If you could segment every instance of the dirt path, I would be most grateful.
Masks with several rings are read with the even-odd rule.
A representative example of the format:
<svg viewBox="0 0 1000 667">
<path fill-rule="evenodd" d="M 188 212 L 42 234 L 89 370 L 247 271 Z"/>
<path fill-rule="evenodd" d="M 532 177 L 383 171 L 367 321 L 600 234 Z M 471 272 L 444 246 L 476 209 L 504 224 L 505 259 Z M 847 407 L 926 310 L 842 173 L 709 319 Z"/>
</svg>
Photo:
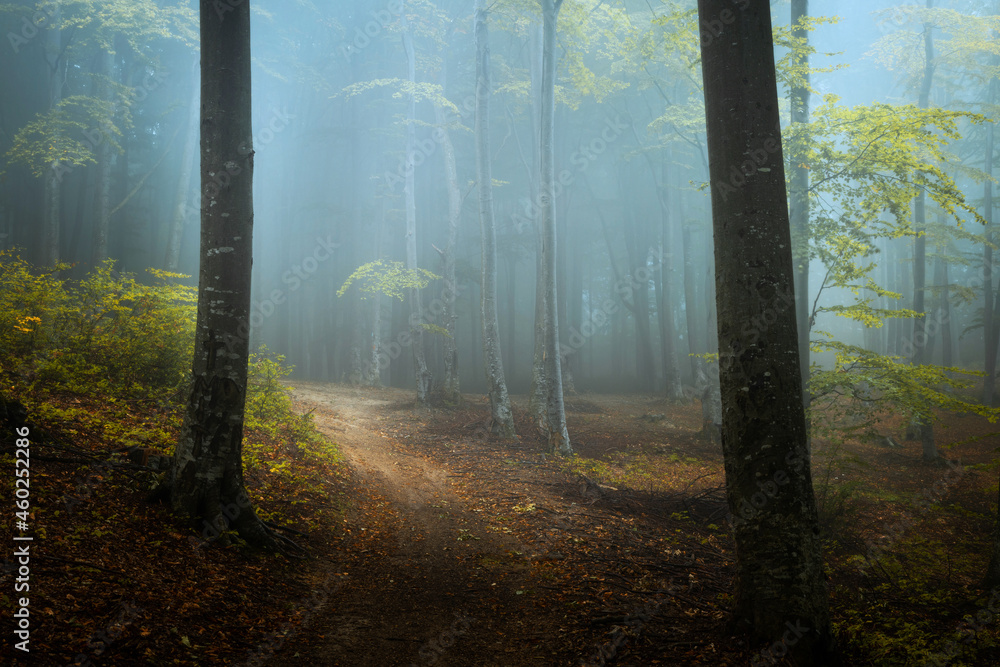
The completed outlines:
<svg viewBox="0 0 1000 667">
<path fill-rule="evenodd" d="M 450 472 L 430 459 L 410 452 L 387 432 L 422 418 L 413 408 L 412 392 L 388 389 L 354 389 L 346 386 L 296 383 L 294 395 L 298 408 L 313 411 L 317 427 L 337 443 L 356 476 L 359 497 L 346 522 L 351 531 L 378 531 L 382 535 L 365 535 L 368 548 L 363 563 L 331 563 L 329 569 L 336 592 L 309 626 L 323 638 L 311 642 L 306 653 L 291 640 L 271 664 L 350 665 L 505 665 L 536 664 L 519 644 L 519 593 L 528 568 L 525 546 L 512 536 L 498 532 L 455 492 Z"/>
</svg>

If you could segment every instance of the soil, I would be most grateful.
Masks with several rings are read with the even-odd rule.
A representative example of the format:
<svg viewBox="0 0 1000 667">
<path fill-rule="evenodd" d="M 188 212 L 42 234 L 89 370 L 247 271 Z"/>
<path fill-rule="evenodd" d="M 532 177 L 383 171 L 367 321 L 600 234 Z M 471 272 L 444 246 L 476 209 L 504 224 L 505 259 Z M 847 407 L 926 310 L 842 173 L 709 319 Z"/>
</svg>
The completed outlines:
<svg viewBox="0 0 1000 667">
<path fill-rule="evenodd" d="M 339 549 L 324 566 L 316 590 L 325 603 L 298 638 L 288 642 L 269 665 L 482 665 L 603 664 L 614 659 L 616 664 L 745 664 L 746 649 L 738 638 L 719 643 L 724 614 L 707 601 L 729 588 L 732 567 L 726 549 L 711 529 L 692 530 L 686 511 L 723 524 L 724 508 L 718 466 L 695 484 L 683 483 L 684 493 L 621 491 L 592 484 L 545 457 L 540 435 L 518 408 L 520 442 L 496 443 L 486 432 L 484 403 L 433 413 L 415 408 L 412 392 L 296 382 L 294 393 L 297 409 L 312 411 L 318 428 L 336 442 L 353 472 L 353 507 L 346 519 L 347 532 L 365 535 L 365 550 Z M 643 414 L 621 415 L 620 410 L 636 410 L 636 398 L 600 397 L 599 403 L 581 398 L 567 404 L 578 450 L 607 449 L 606 433 L 596 433 L 601 420 L 626 418 L 631 429 L 616 445 L 627 449 L 657 431 L 672 430 L 692 448 L 715 449 L 692 436 L 701 419 L 697 409 L 671 412 L 672 423 L 655 411 L 661 400 L 639 400 Z"/>
</svg>

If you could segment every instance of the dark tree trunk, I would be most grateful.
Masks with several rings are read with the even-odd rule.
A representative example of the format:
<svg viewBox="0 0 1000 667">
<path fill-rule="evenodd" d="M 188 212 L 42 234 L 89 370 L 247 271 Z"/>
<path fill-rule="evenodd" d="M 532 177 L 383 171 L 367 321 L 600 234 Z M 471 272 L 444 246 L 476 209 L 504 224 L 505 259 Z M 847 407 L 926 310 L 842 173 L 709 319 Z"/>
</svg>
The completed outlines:
<svg viewBox="0 0 1000 667">
<path fill-rule="evenodd" d="M 252 195 L 253 154 L 251 133 L 250 26 L 250 2 L 237 4 L 221 15 L 216 10 L 218 3 L 200 1 L 202 89 L 201 94 L 201 182 L 206 204 L 202 207 L 199 295 L 192 387 L 169 479 L 170 501 L 175 512 L 202 520 L 203 537 L 216 538 L 233 528 L 249 543 L 267 547 L 275 546 L 277 538 L 259 520 L 245 490 L 242 462 L 243 427 L 249 348 L 249 321 L 253 218 Z"/>
<path fill-rule="evenodd" d="M 702 56 L 714 227 L 720 375 L 723 414 L 722 437 L 728 503 L 733 514 L 737 559 L 736 605 L 732 622 L 762 642 L 782 641 L 797 665 L 832 663 L 835 644 L 831 631 L 802 400 L 802 381 L 795 316 L 780 305 L 795 288 L 785 184 L 769 4 L 766 0 L 753 0 L 738 12 L 728 0 L 698 0 L 699 19 L 709 32 L 702 32 Z M 766 312 L 771 326 L 759 333 L 745 323 L 762 321 Z M 744 175 L 742 182 L 733 178 L 734 169 Z"/>
<path fill-rule="evenodd" d="M 489 37 L 486 12 L 482 0 L 478 0 L 475 6 L 475 33 L 477 74 L 475 131 L 477 175 L 482 242 L 481 275 L 481 307 L 484 361 L 491 411 L 491 432 L 506 440 L 515 437 L 514 422 L 502 362 L 497 311 L 497 264 L 496 235 L 493 208 L 491 157 L 489 134 L 489 99 L 492 91 Z"/>
</svg>

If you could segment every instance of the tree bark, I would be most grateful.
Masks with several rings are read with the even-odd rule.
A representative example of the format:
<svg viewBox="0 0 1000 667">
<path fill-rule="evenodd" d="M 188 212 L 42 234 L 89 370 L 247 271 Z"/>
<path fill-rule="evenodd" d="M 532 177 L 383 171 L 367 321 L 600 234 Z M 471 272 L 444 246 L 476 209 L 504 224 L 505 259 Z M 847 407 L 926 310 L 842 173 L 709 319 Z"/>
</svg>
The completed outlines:
<svg viewBox="0 0 1000 667">
<path fill-rule="evenodd" d="M 912 357 L 912 364 L 919 365 L 926 363 L 927 323 L 925 301 L 926 279 L 926 197 L 922 188 L 914 204 L 914 230 L 917 235 L 914 241 L 913 262 L 913 282 L 914 288 L 913 309 L 918 315 L 914 319 L 912 346 L 914 351 Z M 923 25 L 925 65 L 917 106 L 924 109 L 929 108 L 929 97 L 934 74 L 933 25 L 928 22 Z M 922 453 L 924 461 L 935 461 L 938 457 L 933 432 L 933 425 L 928 417 L 918 418 L 916 423 L 922 445 Z M 926 5 L 928 9 L 933 8 L 933 0 L 927 0 Z"/>
<path fill-rule="evenodd" d="M 696 274 L 694 270 L 692 251 L 691 245 L 692 243 L 691 224 L 682 221 L 682 241 L 685 312 L 685 319 L 691 377 L 693 383 L 698 376 L 699 360 L 694 355 L 705 351 L 695 342 L 698 340 L 696 315 L 697 313 L 695 293 L 696 289 Z"/>
<path fill-rule="evenodd" d="M 810 349 L 809 344 L 810 324 L 809 275 L 810 258 L 809 253 L 809 172 L 804 153 L 804 141 L 795 141 L 790 144 L 789 148 L 792 171 L 789 190 L 789 209 L 795 271 L 795 302 L 798 331 L 798 345 L 800 353 L 804 405 L 807 409 L 811 400 L 808 386 L 810 370 Z M 809 122 L 809 76 L 807 72 L 790 90 L 791 122 L 804 124 Z M 808 41 L 808 33 L 803 22 L 808 16 L 808 0 L 791 0 L 791 17 L 792 37 Z M 794 64 L 808 69 L 808 55 L 804 55 Z"/>
<path fill-rule="evenodd" d="M 722 433 L 727 497 L 731 512 L 738 517 L 734 525 L 737 559 L 736 603 L 732 625 L 749 631 L 756 641 L 782 641 L 796 665 L 830 664 L 836 661 L 825 587 L 817 513 L 809 462 L 796 317 L 779 304 L 795 289 L 769 6 L 767 0 L 752 0 L 738 12 L 728 0 L 699 0 L 698 11 L 703 30 L 701 43 L 714 228 L 720 374 L 723 415 Z M 755 331 L 747 322 L 762 321 L 766 312 L 771 323 L 766 332 Z M 732 170 L 742 171 L 745 178 L 738 186 L 732 185 Z"/>
<path fill-rule="evenodd" d="M 411 95 L 408 106 L 406 133 L 405 176 L 404 190 L 406 225 L 405 235 L 406 247 L 406 267 L 411 271 L 417 268 L 416 218 L 414 181 L 415 163 L 415 96 Z M 424 347 L 423 328 L 421 324 L 423 310 L 420 289 L 412 288 L 409 293 L 411 335 L 417 402 L 423 406 L 428 405 L 431 385 L 431 374 L 427 365 Z M 401 15 L 403 30 L 402 38 L 407 60 L 407 76 L 410 83 L 415 85 L 415 56 L 412 37 L 406 15 L 407 10 L 404 5 Z"/>
<path fill-rule="evenodd" d="M 493 206 L 491 158 L 489 131 L 489 99 L 492 91 L 489 37 L 486 12 L 483 0 L 477 0 L 475 7 L 475 33 L 477 76 L 475 129 L 477 174 L 482 242 L 481 277 L 481 307 L 484 361 L 491 411 L 491 432 L 504 439 L 515 438 L 514 422 L 502 362 L 497 311 L 497 261 L 496 236 Z"/>
<path fill-rule="evenodd" d="M 542 72 L 539 137 L 540 157 L 540 222 L 542 230 L 541 249 L 545 300 L 543 321 L 545 329 L 544 338 L 545 378 L 547 392 L 546 413 L 549 452 L 564 455 L 572 454 L 572 449 L 566 425 L 559 344 L 557 291 L 556 278 L 557 267 L 554 149 L 555 81 L 556 60 L 555 45 L 557 19 L 563 0 L 541 0 L 543 23 Z"/>
<path fill-rule="evenodd" d="M 458 181 L 455 152 L 446 123 L 446 115 L 441 107 L 436 107 L 436 120 L 443 134 L 441 142 L 448 196 L 448 230 L 445 248 L 441 253 L 442 265 L 442 275 L 445 286 L 442 298 L 443 303 L 442 316 L 443 326 L 447 332 L 444 341 L 444 369 L 443 398 L 447 403 L 456 405 L 462 402 L 458 364 L 458 355 L 455 306 L 458 291 L 456 278 L 455 259 L 457 236 L 461 215 L 461 206 L 462 200 Z"/>
<path fill-rule="evenodd" d="M 177 271 L 179 264 L 181 245 L 188 210 L 188 203 L 191 190 L 191 177 L 194 169 L 199 143 L 198 127 L 200 114 L 200 107 L 197 97 L 190 100 L 187 135 L 181 159 L 179 179 L 175 196 L 175 204 L 168 230 L 167 247 L 165 254 L 164 264 L 167 271 Z"/>
<path fill-rule="evenodd" d="M 224 530 L 235 529 L 249 543 L 270 548 L 279 540 L 259 519 L 245 491 L 242 462 L 243 427 L 249 350 L 249 323 L 253 217 L 252 194 L 253 153 L 251 132 L 250 15 L 249 2 L 228 6 L 225 13 L 217 13 L 215 2 L 201 0 L 201 179 L 205 202 L 201 214 L 201 259 L 198 307 L 192 387 L 169 478 L 170 501 L 175 512 L 202 520 L 203 538 L 226 540 Z"/>
<path fill-rule="evenodd" d="M 1000 324 L 996 320 L 994 308 L 993 263 L 993 251 L 991 245 L 993 241 L 993 191 L 992 184 L 995 123 L 988 121 L 986 127 L 986 139 L 984 169 L 987 177 L 984 181 L 984 205 L 983 216 L 986 221 L 986 243 L 983 251 L 984 335 L 985 359 L 985 372 L 982 402 L 987 406 L 993 406 L 995 399 L 995 381 L 997 365 L 997 333 L 1000 333 Z M 998 80 L 992 79 L 989 84 L 989 104 L 995 104 Z"/>
<path fill-rule="evenodd" d="M 543 253 L 543 230 L 539 216 L 540 198 L 540 126 L 542 119 L 541 101 L 543 58 L 543 25 L 531 27 L 529 37 L 529 49 L 531 80 L 532 124 L 532 167 L 530 181 L 531 211 L 535 214 L 530 218 L 535 227 L 536 270 L 533 350 L 531 378 L 529 392 L 529 412 L 540 429 L 546 429 L 546 408 L 548 392 L 546 381 L 545 357 L 545 291 Z"/>
<path fill-rule="evenodd" d="M 102 129 L 100 133 L 100 142 L 96 148 L 96 159 L 95 214 L 93 236 L 92 265 L 97 268 L 108 256 L 107 239 L 110 225 L 112 166 L 111 136 Z M 114 93 L 110 82 L 113 75 L 114 65 L 114 55 L 106 49 L 100 56 L 98 96 L 109 104 L 113 114 Z M 108 124 L 113 123 L 113 117 L 107 119 Z"/>
<path fill-rule="evenodd" d="M 61 205 L 62 198 L 61 193 L 62 180 L 66 169 L 58 161 L 54 161 L 44 175 L 43 225 L 42 234 L 42 265 L 53 266 L 60 261 Z M 46 61 L 49 67 L 49 96 L 50 108 L 55 109 L 62 99 L 65 63 L 62 46 L 60 2 L 53 2 L 52 27 L 48 30 L 46 36 Z M 53 143 L 58 144 L 60 140 L 58 136 L 52 136 Z"/>
</svg>

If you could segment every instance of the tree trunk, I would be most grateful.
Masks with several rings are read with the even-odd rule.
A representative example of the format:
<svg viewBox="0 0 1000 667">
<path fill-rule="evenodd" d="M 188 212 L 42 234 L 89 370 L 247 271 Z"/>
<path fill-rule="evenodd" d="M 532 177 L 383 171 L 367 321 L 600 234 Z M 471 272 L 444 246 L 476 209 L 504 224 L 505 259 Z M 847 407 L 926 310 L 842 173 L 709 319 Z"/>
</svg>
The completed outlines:
<svg viewBox="0 0 1000 667">
<path fill-rule="evenodd" d="M 99 142 L 96 148 L 96 157 L 95 214 L 93 234 L 92 264 L 95 268 L 108 258 L 107 240 L 110 223 L 110 202 L 112 171 L 111 137 L 104 129 L 98 131 Z M 109 104 L 112 115 L 106 120 L 109 125 L 113 122 L 114 94 L 111 84 L 114 68 L 114 55 L 106 49 L 100 56 L 98 96 Z"/>
<path fill-rule="evenodd" d="M 203 538 L 227 540 L 224 530 L 235 529 L 249 543 L 272 548 L 281 540 L 261 523 L 245 491 L 242 462 L 243 425 L 247 380 L 253 217 L 252 194 L 253 151 L 251 134 L 250 13 L 249 2 L 237 4 L 221 15 L 216 10 L 216 2 L 200 1 L 201 38 L 201 181 L 206 204 L 202 209 L 199 293 L 192 387 L 169 479 L 170 500 L 174 511 L 203 521 Z"/>
<path fill-rule="evenodd" d="M 630 310 L 635 320 L 636 346 L 636 376 L 640 390 L 647 392 L 654 390 L 656 378 L 656 370 L 652 341 L 652 333 L 650 324 L 648 255 L 645 235 L 641 233 L 636 214 L 628 205 L 623 213 L 625 221 L 625 237 L 629 272 L 619 284 L 631 294 L 631 303 Z"/>
<path fill-rule="evenodd" d="M 810 369 L 810 349 L 809 344 L 810 324 L 809 277 L 809 174 L 804 142 L 797 140 L 789 144 L 790 162 L 792 169 L 789 191 L 789 210 L 795 271 L 795 302 L 798 331 L 798 345 L 800 353 L 804 406 L 808 408 L 810 400 L 808 385 Z M 809 76 L 807 70 L 802 79 L 790 89 L 791 122 L 804 124 L 809 122 Z M 808 41 L 809 34 L 804 22 L 808 16 L 808 0 L 791 0 L 791 24 L 793 37 Z M 808 56 L 804 55 L 795 61 L 798 67 L 809 68 Z"/>
<path fill-rule="evenodd" d="M 416 224 L 414 178 L 415 166 L 415 96 L 411 94 L 408 106 L 406 133 L 405 178 L 404 191 L 406 226 L 405 236 L 406 246 L 406 267 L 411 271 L 417 268 Z M 423 310 L 420 289 L 412 288 L 409 292 L 411 334 L 417 402 L 421 405 L 428 405 L 431 383 L 431 375 L 426 362 L 421 321 Z M 406 16 L 407 10 L 404 5 L 401 15 L 403 30 L 402 38 L 407 60 L 407 76 L 410 83 L 415 85 L 415 57 L 412 37 Z"/>
<path fill-rule="evenodd" d="M 489 36 L 483 0 L 477 0 L 475 7 L 475 33 L 477 74 L 475 127 L 477 178 L 479 193 L 481 232 L 482 236 L 481 299 L 484 363 L 491 410 L 491 432 L 504 439 L 515 438 L 514 423 L 502 363 L 497 312 L 497 262 L 496 237 L 493 204 L 490 139 L 489 134 L 489 99 L 492 91 Z"/>
<path fill-rule="evenodd" d="M 694 270 L 691 247 L 692 239 L 690 224 L 682 221 L 682 244 L 684 275 L 685 320 L 689 355 L 689 359 L 692 382 L 697 378 L 699 366 L 697 357 L 693 355 L 706 351 L 694 341 L 698 339 L 697 332 L 696 307 L 697 301 L 695 297 L 696 285 L 696 274 Z"/>
<path fill-rule="evenodd" d="M 188 205 L 191 189 L 191 177 L 194 170 L 199 141 L 198 126 L 200 113 L 199 102 L 196 96 L 190 102 L 189 110 L 187 135 L 181 159 L 179 179 L 175 196 L 175 206 L 168 229 L 167 246 L 164 262 L 167 271 L 178 271 L 184 226 L 187 218 Z"/>
<path fill-rule="evenodd" d="M 441 254 L 443 279 L 444 283 L 442 321 L 447 334 L 444 339 L 444 369 L 443 398 L 447 403 L 456 405 L 462 402 L 458 364 L 458 355 L 455 307 L 458 290 L 455 273 L 455 260 L 457 233 L 461 215 L 462 200 L 458 181 L 455 152 L 446 123 L 446 115 L 441 107 L 436 107 L 436 120 L 442 132 L 441 139 L 442 153 L 444 159 L 449 208 L 447 241 Z"/>
<path fill-rule="evenodd" d="M 812 486 L 804 410 L 796 317 L 778 304 L 795 289 L 769 6 L 767 0 L 753 0 L 737 13 L 728 0 L 698 0 L 700 24 L 706 26 L 701 43 L 714 228 L 720 376 L 723 413 L 722 437 L 728 505 L 737 518 L 734 528 L 737 558 L 736 604 L 732 625 L 750 631 L 756 641 L 782 642 L 796 665 L 814 665 L 834 662 L 835 643 L 831 632 L 815 500 Z M 745 324 L 762 320 L 766 312 L 773 323 L 762 336 Z M 732 169 L 741 170 L 746 177 L 740 188 L 729 186 Z M 757 156 L 752 172 L 746 166 L 747 156 Z"/>
<path fill-rule="evenodd" d="M 60 164 L 58 160 L 54 160 L 44 175 L 43 227 L 42 232 L 42 265 L 53 266 L 60 261 L 61 191 L 62 180 L 67 169 Z M 49 87 L 49 96 L 50 108 L 55 109 L 61 101 L 64 78 L 65 61 L 62 46 L 60 2 L 55 2 L 52 17 L 52 28 L 47 31 L 45 52 L 50 74 Z M 61 139 L 57 135 L 52 137 L 53 144 L 58 145 Z"/>
<path fill-rule="evenodd" d="M 987 176 L 984 182 L 984 193 L 983 216 L 986 220 L 985 241 L 983 253 L 984 335 L 985 359 L 985 371 L 983 395 L 983 402 L 987 407 L 994 404 L 998 349 L 997 340 L 1000 329 L 994 310 L 993 261 L 993 193 L 992 185 L 994 141 L 994 123 L 988 121 L 986 128 L 986 141 L 984 170 Z M 989 104 L 995 103 L 998 80 L 992 79 L 989 85 Z"/>
<path fill-rule="evenodd" d="M 533 126 L 532 140 L 531 209 L 535 214 L 532 218 L 535 229 L 536 268 L 533 351 L 531 377 L 529 392 L 529 412 L 540 429 L 546 429 L 546 408 L 548 392 L 546 381 L 545 358 L 545 290 L 542 244 L 543 230 L 539 217 L 540 197 L 540 126 L 542 119 L 541 105 L 543 45 L 542 26 L 534 26 L 530 29 L 529 46 L 531 81 L 532 122 Z"/>
<path fill-rule="evenodd" d="M 918 315 L 914 319 L 912 345 L 913 349 L 912 364 L 919 365 L 926 363 L 927 323 L 925 301 L 926 279 L 926 197 L 922 188 L 914 204 L 914 230 L 917 235 L 914 241 L 913 262 L 913 284 L 914 288 L 913 309 Z M 929 97 L 934 73 L 933 26 L 930 22 L 923 24 L 925 65 L 918 103 L 920 108 L 925 109 L 929 107 Z M 933 425 L 929 417 L 917 418 L 917 425 L 922 446 L 924 461 L 935 461 L 938 457 L 933 432 Z M 927 0 L 926 4 L 927 8 L 933 8 L 933 0 Z"/>
<path fill-rule="evenodd" d="M 566 425 L 559 344 L 557 291 L 556 278 L 557 266 L 554 151 L 554 118 L 555 112 L 556 28 L 559 10 L 564 0 L 541 0 L 543 19 L 543 58 L 541 92 L 541 110 L 539 139 L 540 157 L 540 223 L 542 230 L 541 248 L 544 291 L 544 347 L 545 377 L 547 393 L 546 412 L 549 452 L 564 455 L 572 454 L 572 449 Z"/>
</svg>

